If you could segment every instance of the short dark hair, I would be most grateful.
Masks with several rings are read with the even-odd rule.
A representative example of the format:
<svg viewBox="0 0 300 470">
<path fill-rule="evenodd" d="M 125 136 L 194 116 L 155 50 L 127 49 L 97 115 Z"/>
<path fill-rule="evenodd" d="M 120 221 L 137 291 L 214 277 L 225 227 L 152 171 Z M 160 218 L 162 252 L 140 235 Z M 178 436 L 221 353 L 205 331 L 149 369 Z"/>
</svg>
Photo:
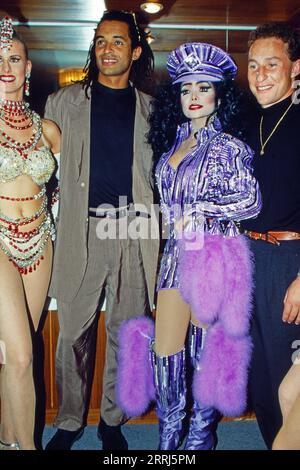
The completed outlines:
<svg viewBox="0 0 300 470">
<path fill-rule="evenodd" d="M 131 47 L 134 49 L 139 46 L 142 48 L 142 52 L 139 58 L 133 62 L 130 73 L 130 79 L 135 85 L 139 86 L 146 80 L 151 79 L 154 67 L 154 58 L 153 53 L 147 41 L 147 35 L 143 28 L 137 23 L 136 17 L 134 12 L 128 12 L 115 10 L 111 10 L 104 13 L 97 26 L 96 30 L 103 21 L 119 21 L 127 24 L 129 29 L 129 36 L 131 40 Z M 86 63 L 84 69 L 86 75 L 82 82 L 85 89 L 86 95 L 88 90 L 98 78 L 98 69 L 95 56 L 95 36 L 90 47 Z"/>
<path fill-rule="evenodd" d="M 298 33 L 295 28 L 289 24 L 285 22 L 269 22 L 260 26 L 255 30 L 251 32 L 249 37 L 248 48 L 250 48 L 255 41 L 259 39 L 269 38 L 274 37 L 280 39 L 288 45 L 288 51 L 289 57 L 291 61 L 295 61 L 300 58 L 300 38 Z"/>
</svg>

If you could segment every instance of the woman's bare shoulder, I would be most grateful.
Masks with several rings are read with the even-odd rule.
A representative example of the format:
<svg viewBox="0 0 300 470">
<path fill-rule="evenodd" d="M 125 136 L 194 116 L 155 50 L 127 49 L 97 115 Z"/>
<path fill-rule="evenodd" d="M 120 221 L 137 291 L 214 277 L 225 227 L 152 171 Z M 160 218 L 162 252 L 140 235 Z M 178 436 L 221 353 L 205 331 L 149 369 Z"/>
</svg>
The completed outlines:
<svg viewBox="0 0 300 470">
<path fill-rule="evenodd" d="M 60 141 L 61 133 L 59 128 L 56 123 L 55 124 L 52 120 L 46 119 L 42 119 L 43 133 L 44 136 L 47 142 L 49 142 L 51 148 L 54 153 L 58 153 L 60 148 Z"/>
</svg>

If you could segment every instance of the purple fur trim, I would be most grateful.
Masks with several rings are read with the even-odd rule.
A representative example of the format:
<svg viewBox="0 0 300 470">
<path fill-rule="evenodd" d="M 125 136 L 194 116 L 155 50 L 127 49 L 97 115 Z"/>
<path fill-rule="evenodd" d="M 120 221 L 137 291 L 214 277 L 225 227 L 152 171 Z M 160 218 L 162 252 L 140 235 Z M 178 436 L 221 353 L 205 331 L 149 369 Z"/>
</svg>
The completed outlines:
<svg viewBox="0 0 300 470">
<path fill-rule="evenodd" d="M 211 324 L 216 320 L 224 295 L 224 266 L 222 248 L 224 240 L 223 236 L 217 235 L 208 235 L 206 234 L 204 238 L 204 246 L 198 250 L 185 250 L 182 243 L 179 265 L 180 291 L 182 298 L 189 303 L 194 314 L 198 321 Z"/>
<path fill-rule="evenodd" d="M 154 322 L 150 318 L 144 317 L 137 317 L 129 320 L 123 323 L 120 329 L 119 336 L 118 369 L 117 378 L 116 393 L 117 401 L 121 409 L 126 413 L 128 417 L 138 416 L 144 413 L 147 409 L 151 400 L 154 400 L 155 394 L 153 379 L 153 373 L 149 356 L 149 347 L 150 341 L 154 336 Z"/>
<path fill-rule="evenodd" d="M 196 271 L 199 257 L 199 250 L 185 250 L 185 241 L 180 239 L 179 244 L 180 251 L 179 262 L 180 291 L 183 300 L 189 304 L 193 290 L 193 284 L 192 280 Z"/>
<path fill-rule="evenodd" d="M 199 322 L 211 324 L 218 319 L 222 322 L 228 334 L 238 336 L 247 334 L 252 307 L 251 301 L 253 288 L 252 281 L 252 261 L 247 239 L 243 236 L 233 237 L 227 237 L 206 234 L 203 248 L 198 250 L 185 250 L 183 241 L 180 245 L 180 256 L 179 267 L 180 289 L 181 296 L 191 307 L 193 313 Z"/>
<path fill-rule="evenodd" d="M 219 322 L 209 328 L 206 336 L 205 345 L 201 359 L 200 370 L 194 374 L 193 390 L 195 399 L 199 402 L 201 406 L 211 406 L 216 408 L 223 414 L 227 416 L 239 416 L 244 410 L 246 406 L 247 372 L 251 355 L 251 341 L 249 337 L 238 338 L 227 335 L 222 325 Z"/>
<path fill-rule="evenodd" d="M 228 238 L 224 239 L 224 248 L 223 252 L 225 268 L 225 294 L 222 307 L 219 313 L 219 319 L 222 323 L 227 333 L 234 336 L 238 336 L 247 335 L 249 328 L 249 324 L 252 308 L 252 293 L 253 289 L 252 274 L 252 260 L 247 240 L 242 235 L 234 238 Z"/>
</svg>

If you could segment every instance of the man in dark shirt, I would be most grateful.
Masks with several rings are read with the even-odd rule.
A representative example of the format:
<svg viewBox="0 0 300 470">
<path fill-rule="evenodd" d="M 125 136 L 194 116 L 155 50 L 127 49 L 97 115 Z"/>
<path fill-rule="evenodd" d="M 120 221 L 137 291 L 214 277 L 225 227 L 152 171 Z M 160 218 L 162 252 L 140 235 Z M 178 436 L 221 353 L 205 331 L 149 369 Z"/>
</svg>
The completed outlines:
<svg viewBox="0 0 300 470">
<path fill-rule="evenodd" d="M 300 202 L 300 142 L 299 138 L 300 124 L 300 107 L 295 90 L 296 78 L 300 71 L 300 45 L 299 38 L 295 30 L 285 23 L 269 23 L 258 28 L 250 36 L 248 75 L 250 89 L 257 101 L 259 110 L 257 117 L 249 132 L 248 144 L 253 148 L 256 154 L 254 161 L 254 173 L 259 183 L 262 195 L 263 207 L 257 218 L 244 222 L 243 227 L 250 238 L 255 262 L 255 305 L 252 326 L 252 334 L 254 346 L 249 388 L 252 406 L 256 414 L 259 426 L 266 444 L 269 449 L 282 423 L 278 397 L 278 388 L 284 376 L 292 364 L 293 349 L 299 347 L 300 333 Z"/>
<path fill-rule="evenodd" d="M 151 98 L 138 90 L 131 83 L 146 79 L 153 69 L 153 55 L 146 40 L 146 34 L 137 24 L 134 14 L 124 12 L 112 11 L 104 14 L 97 27 L 86 70 L 87 74 L 83 82 L 64 88 L 48 98 L 45 114 L 60 126 L 62 132 L 61 171 L 61 194 L 53 271 L 50 294 L 57 299 L 60 328 L 56 361 L 56 376 L 59 398 L 59 409 L 55 424 L 59 429 L 45 449 L 70 449 L 74 441 L 80 437 L 85 426 L 94 367 L 97 320 L 100 299 L 105 293 L 106 303 L 105 321 L 107 341 L 102 390 L 101 415 L 98 432 L 104 450 L 127 449 L 127 443 L 120 426 L 127 418 L 116 403 L 115 390 L 117 368 L 118 334 L 120 325 L 125 319 L 149 313 L 153 304 L 158 248 L 157 220 L 151 209 L 153 200 L 152 181 L 152 152 L 146 141 Z M 142 236 L 138 236 L 140 226 L 144 227 Z"/>
</svg>

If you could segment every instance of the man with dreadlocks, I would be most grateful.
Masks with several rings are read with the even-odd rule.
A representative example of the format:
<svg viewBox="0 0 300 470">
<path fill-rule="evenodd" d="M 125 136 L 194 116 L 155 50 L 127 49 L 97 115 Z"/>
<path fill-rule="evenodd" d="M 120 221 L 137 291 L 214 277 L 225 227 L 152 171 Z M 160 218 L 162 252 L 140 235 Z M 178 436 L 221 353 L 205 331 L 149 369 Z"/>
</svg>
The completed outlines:
<svg viewBox="0 0 300 470">
<path fill-rule="evenodd" d="M 145 32 L 138 26 L 133 12 L 106 11 L 98 24 L 85 68 L 86 76 L 83 81 L 60 90 L 48 98 L 45 114 L 60 126 L 62 134 L 61 169 L 61 195 L 56 248 L 50 294 L 57 298 L 60 329 L 57 349 L 56 374 L 59 397 L 59 409 L 55 424 L 58 430 L 45 449 L 69 449 L 81 435 L 85 426 L 94 366 L 97 325 L 100 298 L 106 297 L 106 354 L 101 405 L 101 417 L 97 432 L 104 450 L 127 449 L 128 445 L 121 431 L 121 425 L 127 418 L 116 404 L 115 391 L 119 325 L 130 317 L 148 314 L 153 304 L 154 289 L 158 250 L 157 219 L 150 215 L 153 198 L 152 185 L 152 154 L 144 136 L 147 132 L 150 97 L 139 91 L 132 85 L 149 78 L 153 69 L 153 54 L 147 43 Z M 141 223 L 148 233 L 138 234 Z"/>
</svg>

